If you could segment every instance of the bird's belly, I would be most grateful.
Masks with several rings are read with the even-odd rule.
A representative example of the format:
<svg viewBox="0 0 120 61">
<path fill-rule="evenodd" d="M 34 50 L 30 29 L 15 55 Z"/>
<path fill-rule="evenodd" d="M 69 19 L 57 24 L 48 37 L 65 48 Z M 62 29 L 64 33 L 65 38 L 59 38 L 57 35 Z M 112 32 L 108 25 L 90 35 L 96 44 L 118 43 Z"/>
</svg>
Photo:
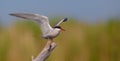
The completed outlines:
<svg viewBox="0 0 120 61">
<path fill-rule="evenodd" d="M 45 38 L 54 38 L 58 36 L 60 32 L 50 32 L 47 34 L 42 36 Z"/>
</svg>

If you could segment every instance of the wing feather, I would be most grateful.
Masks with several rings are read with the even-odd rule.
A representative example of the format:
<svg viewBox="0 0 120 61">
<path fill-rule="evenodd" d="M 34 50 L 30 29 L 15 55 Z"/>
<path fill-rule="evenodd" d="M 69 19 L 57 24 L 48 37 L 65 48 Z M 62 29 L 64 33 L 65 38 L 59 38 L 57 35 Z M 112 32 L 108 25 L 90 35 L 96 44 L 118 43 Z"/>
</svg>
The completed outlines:
<svg viewBox="0 0 120 61">
<path fill-rule="evenodd" d="M 61 20 L 53 27 L 58 26 L 63 22 L 65 22 L 69 19 L 65 18 Z"/>
<path fill-rule="evenodd" d="M 44 35 L 51 31 L 52 29 L 52 28 L 49 23 L 48 19 L 49 18 L 43 15 L 35 14 L 21 13 L 11 13 L 10 15 L 22 18 L 32 20 L 34 20 L 39 23 L 43 34 Z"/>
</svg>

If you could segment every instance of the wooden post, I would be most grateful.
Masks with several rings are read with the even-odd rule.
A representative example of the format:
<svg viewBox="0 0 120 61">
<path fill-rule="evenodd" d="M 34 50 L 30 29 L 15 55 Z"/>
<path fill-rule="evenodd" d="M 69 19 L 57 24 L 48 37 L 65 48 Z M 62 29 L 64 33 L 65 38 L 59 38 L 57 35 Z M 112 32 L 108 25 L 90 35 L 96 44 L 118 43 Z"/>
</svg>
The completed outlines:
<svg viewBox="0 0 120 61">
<path fill-rule="evenodd" d="M 48 40 L 45 46 L 42 51 L 38 54 L 38 55 L 34 60 L 34 57 L 32 57 L 32 61 L 44 61 L 49 57 L 51 53 L 54 49 L 56 47 L 56 43 L 49 40 Z"/>
</svg>

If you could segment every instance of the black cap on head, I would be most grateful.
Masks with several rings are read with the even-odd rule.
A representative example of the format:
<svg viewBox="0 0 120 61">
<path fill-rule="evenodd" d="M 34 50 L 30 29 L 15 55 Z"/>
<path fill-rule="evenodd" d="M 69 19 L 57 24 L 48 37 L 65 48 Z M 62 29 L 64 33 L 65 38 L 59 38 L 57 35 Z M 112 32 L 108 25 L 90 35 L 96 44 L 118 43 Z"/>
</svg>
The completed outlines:
<svg viewBox="0 0 120 61">
<path fill-rule="evenodd" d="M 65 31 L 65 29 L 64 29 L 60 26 L 55 26 L 52 28 L 57 28 L 63 30 L 61 31 Z"/>
<path fill-rule="evenodd" d="M 55 26 L 52 28 L 61 28 L 61 26 Z"/>
</svg>

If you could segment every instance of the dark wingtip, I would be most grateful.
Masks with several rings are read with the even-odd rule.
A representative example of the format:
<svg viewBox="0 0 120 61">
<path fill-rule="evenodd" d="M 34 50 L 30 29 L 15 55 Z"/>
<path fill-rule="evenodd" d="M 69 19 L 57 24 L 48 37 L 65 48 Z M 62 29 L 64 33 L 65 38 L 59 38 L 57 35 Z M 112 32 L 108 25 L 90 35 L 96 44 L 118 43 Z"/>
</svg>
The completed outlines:
<svg viewBox="0 0 120 61">
<path fill-rule="evenodd" d="M 14 13 L 10 13 L 9 15 L 14 16 L 15 14 Z"/>
<path fill-rule="evenodd" d="M 19 14 L 21 13 L 10 13 L 9 15 L 22 18 L 26 19 L 27 18 L 21 15 Z"/>
<path fill-rule="evenodd" d="M 64 17 L 63 22 L 65 22 L 69 19 L 67 18 L 65 18 Z"/>
</svg>

